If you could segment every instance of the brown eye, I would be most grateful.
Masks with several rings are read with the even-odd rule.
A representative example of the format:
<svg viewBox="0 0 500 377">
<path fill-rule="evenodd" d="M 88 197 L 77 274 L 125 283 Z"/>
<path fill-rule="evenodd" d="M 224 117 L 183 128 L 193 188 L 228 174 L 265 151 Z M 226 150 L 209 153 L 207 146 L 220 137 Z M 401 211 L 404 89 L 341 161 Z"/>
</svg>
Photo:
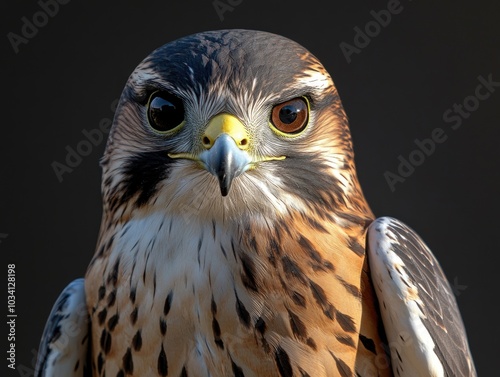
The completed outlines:
<svg viewBox="0 0 500 377">
<path fill-rule="evenodd" d="M 296 98 L 277 105 L 272 109 L 271 122 L 277 130 L 287 134 L 298 134 L 306 127 L 308 120 L 308 106 L 306 100 L 303 98 Z"/>
</svg>

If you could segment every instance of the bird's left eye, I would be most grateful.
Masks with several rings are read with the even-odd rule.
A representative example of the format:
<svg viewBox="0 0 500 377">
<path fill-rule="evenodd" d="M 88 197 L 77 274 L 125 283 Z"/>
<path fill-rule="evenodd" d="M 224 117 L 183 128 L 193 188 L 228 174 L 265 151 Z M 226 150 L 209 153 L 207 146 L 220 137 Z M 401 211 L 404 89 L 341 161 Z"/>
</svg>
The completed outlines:
<svg viewBox="0 0 500 377">
<path fill-rule="evenodd" d="M 303 131 L 307 125 L 309 116 L 308 112 L 309 112 L 307 100 L 301 97 L 302 98 L 296 98 L 274 106 L 272 110 L 271 118 L 271 122 L 278 132 L 287 135 L 296 135 Z"/>
<path fill-rule="evenodd" d="M 151 127 L 155 130 L 162 133 L 173 131 L 184 122 L 184 107 L 181 99 L 170 93 L 163 91 L 155 91 L 150 97 L 147 107 L 148 120 Z"/>
</svg>

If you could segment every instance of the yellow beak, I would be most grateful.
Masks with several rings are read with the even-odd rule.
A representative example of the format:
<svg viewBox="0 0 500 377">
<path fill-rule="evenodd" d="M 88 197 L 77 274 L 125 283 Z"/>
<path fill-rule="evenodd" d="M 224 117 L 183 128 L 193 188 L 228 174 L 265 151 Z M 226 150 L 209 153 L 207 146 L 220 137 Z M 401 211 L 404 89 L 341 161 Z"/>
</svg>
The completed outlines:
<svg viewBox="0 0 500 377">
<path fill-rule="evenodd" d="M 222 196 L 226 196 L 229 192 L 233 180 L 245 171 L 250 168 L 252 160 L 246 151 L 249 146 L 249 136 L 245 127 L 235 116 L 225 113 L 221 113 L 211 119 L 202 137 L 202 143 L 205 149 L 199 156 L 206 170 L 218 178 Z"/>
<path fill-rule="evenodd" d="M 234 141 L 240 150 L 247 150 L 249 143 L 249 137 L 246 129 L 239 119 L 232 115 L 227 113 L 221 113 L 211 119 L 202 137 L 203 146 L 208 150 L 213 146 L 216 140 L 220 135 L 225 134 L 229 135 Z"/>
<path fill-rule="evenodd" d="M 236 117 L 227 113 L 220 113 L 212 118 L 209 122 L 201 138 L 201 142 L 205 150 L 199 154 L 185 153 L 169 153 L 168 156 L 174 159 L 189 159 L 198 162 L 206 170 L 218 178 L 222 196 L 227 196 L 233 180 L 246 171 L 254 167 L 256 163 L 268 161 L 273 161 L 284 160 L 287 156 L 269 156 L 253 157 L 247 152 L 251 145 L 251 140 L 246 128 L 242 122 Z"/>
</svg>

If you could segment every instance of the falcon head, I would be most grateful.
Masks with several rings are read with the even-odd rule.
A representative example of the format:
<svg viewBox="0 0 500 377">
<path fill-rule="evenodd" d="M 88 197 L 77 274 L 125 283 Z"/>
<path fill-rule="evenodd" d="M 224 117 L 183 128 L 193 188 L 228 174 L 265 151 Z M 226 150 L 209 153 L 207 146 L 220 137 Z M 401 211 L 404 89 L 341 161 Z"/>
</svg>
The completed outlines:
<svg viewBox="0 0 500 377">
<path fill-rule="evenodd" d="M 278 217 L 294 211 L 325 211 L 326 207 L 335 210 L 354 206 L 358 210 L 368 211 L 357 181 L 347 120 L 335 87 L 327 71 L 311 53 L 295 42 L 281 36 L 265 32 L 245 30 L 222 30 L 199 33 L 176 40 L 155 50 L 132 73 L 121 96 L 103 160 L 103 190 L 105 210 L 125 216 L 143 211 L 161 211 L 176 215 L 192 214 L 203 219 L 233 219 L 247 216 Z"/>
</svg>

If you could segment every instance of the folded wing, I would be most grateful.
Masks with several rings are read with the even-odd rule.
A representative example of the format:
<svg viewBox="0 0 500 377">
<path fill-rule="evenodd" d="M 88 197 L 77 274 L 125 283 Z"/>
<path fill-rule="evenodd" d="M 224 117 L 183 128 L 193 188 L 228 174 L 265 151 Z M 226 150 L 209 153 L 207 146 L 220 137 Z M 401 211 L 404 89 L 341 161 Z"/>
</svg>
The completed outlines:
<svg viewBox="0 0 500 377">
<path fill-rule="evenodd" d="M 401 222 L 393 218 L 383 217 L 374 221 L 368 228 L 367 241 L 370 268 L 372 280 L 379 303 L 383 321 L 389 344 L 394 374 L 398 376 L 477 376 L 471 355 L 463 322 L 452 290 L 439 264 L 429 249 L 414 231 Z"/>
<path fill-rule="evenodd" d="M 49 316 L 41 339 L 35 371 L 35 377 L 53 377 L 57 376 L 76 377 L 84 377 L 91 376 L 86 364 L 88 351 L 89 327 L 89 318 L 85 302 L 84 279 L 76 279 L 65 288 L 56 301 Z"/>
</svg>

